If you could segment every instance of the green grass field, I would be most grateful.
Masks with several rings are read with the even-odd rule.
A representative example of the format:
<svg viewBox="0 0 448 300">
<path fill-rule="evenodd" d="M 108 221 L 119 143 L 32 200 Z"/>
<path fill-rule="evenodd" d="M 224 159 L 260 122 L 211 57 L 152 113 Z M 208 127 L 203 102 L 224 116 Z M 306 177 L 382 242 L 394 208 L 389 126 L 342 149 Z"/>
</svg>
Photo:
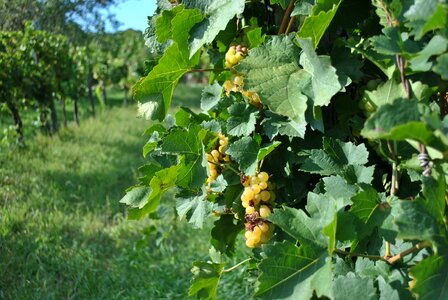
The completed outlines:
<svg viewBox="0 0 448 300">
<path fill-rule="evenodd" d="M 119 202 L 126 188 L 136 182 L 136 168 L 142 164 L 141 148 L 145 141 L 141 134 L 150 122 L 135 118 L 136 109 L 134 105 L 123 107 L 116 105 L 93 118 L 84 118 L 80 127 L 72 124 L 53 137 L 37 135 L 27 140 L 26 147 L 0 152 L 0 299 L 186 299 L 191 274 L 191 261 L 208 259 L 209 233 L 213 219 L 201 230 L 195 230 L 189 225 L 176 219 L 172 207 L 173 199 L 166 197 L 156 219 L 146 219 L 139 221 L 126 221 L 124 207 Z M 245 266 L 224 275 L 218 291 L 218 299 L 246 299 L 252 290 L 251 285 L 241 280 Z M 174 103 L 197 108 L 200 97 L 200 86 L 192 90 L 181 85 L 175 96 Z M 245 258 L 247 253 L 240 240 L 236 257 L 228 266 Z M 120 102 L 122 95 L 117 92 L 110 95 L 112 101 Z"/>
</svg>

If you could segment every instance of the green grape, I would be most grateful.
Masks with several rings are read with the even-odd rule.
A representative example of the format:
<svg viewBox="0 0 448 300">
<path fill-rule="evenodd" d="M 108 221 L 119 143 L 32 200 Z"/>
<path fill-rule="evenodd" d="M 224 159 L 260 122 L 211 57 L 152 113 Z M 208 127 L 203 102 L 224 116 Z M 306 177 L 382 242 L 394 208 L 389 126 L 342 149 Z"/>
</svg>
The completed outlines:
<svg viewBox="0 0 448 300">
<path fill-rule="evenodd" d="M 269 191 L 262 191 L 260 194 L 261 201 L 266 202 L 267 202 L 271 199 L 271 195 Z"/>
</svg>

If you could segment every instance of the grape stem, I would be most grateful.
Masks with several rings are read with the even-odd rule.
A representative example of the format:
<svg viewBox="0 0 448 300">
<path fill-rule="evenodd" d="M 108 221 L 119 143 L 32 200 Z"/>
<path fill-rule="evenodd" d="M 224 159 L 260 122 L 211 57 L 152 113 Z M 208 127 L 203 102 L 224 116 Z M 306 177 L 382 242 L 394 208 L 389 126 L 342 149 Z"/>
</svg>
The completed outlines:
<svg viewBox="0 0 448 300">
<path fill-rule="evenodd" d="M 246 259 L 242 261 L 234 266 L 228 269 L 225 269 L 221 272 L 225 273 L 230 272 L 247 262 L 253 259 L 251 258 L 247 258 L 249 259 Z"/>
</svg>

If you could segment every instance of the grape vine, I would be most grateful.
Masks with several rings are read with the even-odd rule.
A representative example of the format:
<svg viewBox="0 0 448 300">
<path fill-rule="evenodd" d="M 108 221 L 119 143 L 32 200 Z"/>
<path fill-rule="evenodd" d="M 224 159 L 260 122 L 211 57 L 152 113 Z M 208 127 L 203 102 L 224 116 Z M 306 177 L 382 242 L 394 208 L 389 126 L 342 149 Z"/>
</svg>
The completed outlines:
<svg viewBox="0 0 448 300">
<path fill-rule="evenodd" d="M 215 299 L 221 276 L 250 262 L 251 274 L 257 276 L 254 297 L 258 299 L 303 299 L 318 298 L 341 299 L 444 299 L 448 297 L 448 259 L 447 202 L 448 108 L 448 5 L 446 1 L 348 0 L 288 1 L 216 1 L 187 0 L 168 3 L 161 1 L 146 33 L 146 41 L 152 52 L 160 55 L 158 64 L 133 87 L 134 98 L 139 101 L 139 115 L 157 121 L 146 130 L 148 141 L 143 149 L 147 162 L 142 168 L 138 184 L 128 190 L 121 202 L 128 204 L 129 219 L 140 219 L 156 211 L 165 191 L 176 190 L 176 208 L 180 218 L 186 218 L 194 227 L 202 227 L 206 218 L 217 218 L 211 233 L 211 254 L 210 261 L 193 262 L 193 276 L 189 295 L 207 299 Z M 210 83 L 203 91 L 200 112 L 183 107 L 173 116 L 167 116 L 173 90 L 185 72 L 210 72 Z M 224 268 L 235 251 L 235 244 L 243 234 L 246 246 L 252 249 L 252 255 L 235 266 Z M 211 68 L 195 69 L 203 56 L 208 56 Z"/>
</svg>

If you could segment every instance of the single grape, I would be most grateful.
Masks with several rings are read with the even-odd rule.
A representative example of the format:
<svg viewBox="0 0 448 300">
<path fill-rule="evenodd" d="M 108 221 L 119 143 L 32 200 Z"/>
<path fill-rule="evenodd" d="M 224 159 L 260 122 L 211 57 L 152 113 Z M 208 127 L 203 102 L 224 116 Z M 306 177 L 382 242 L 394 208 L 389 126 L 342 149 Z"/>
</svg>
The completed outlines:
<svg viewBox="0 0 448 300">
<path fill-rule="evenodd" d="M 251 180 L 251 185 L 258 184 L 259 183 L 259 179 L 255 176 L 251 176 L 250 182 Z"/>
<path fill-rule="evenodd" d="M 218 151 L 221 153 L 225 153 L 226 147 L 225 145 L 221 145 L 220 147 L 219 145 Z"/>
<path fill-rule="evenodd" d="M 255 246 L 255 244 L 253 240 L 251 239 L 247 239 L 246 242 L 246 246 L 250 248 L 254 248 Z"/>
<path fill-rule="evenodd" d="M 258 184 L 261 189 L 264 190 L 267 188 L 267 183 L 263 181 Z"/>
<path fill-rule="evenodd" d="M 262 232 L 262 231 L 259 226 L 255 226 L 253 229 L 252 233 L 253 237 L 257 237 L 261 236 Z"/>
<path fill-rule="evenodd" d="M 258 180 L 259 178 L 260 182 L 267 182 L 269 180 L 269 176 L 268 173 L 264 172 L 260 172 L 258 175 Z"/>
<path fill-rule="evenodd" d="M 244 80 L 242 76 L 240 75 L 236 75 L 238 76 L 234 76 L 233 81 L 234 84 L 239 86 L 243 86 L 244 84 Z"/>
<path fill-rule="evenodd" d="M 211 153 L 212 157 L 213 156 L 215 162 L 219 162 L 219 159 L 220 155 L 219 151 L 215 149 L 216 150 L 212 150 Z"/>
<path fill-rule="evenodd" d="M 251 188 L 254 193 L 255 194 L 259 194 L 261 190 L 260 186 L 257 184 L 253 184 L 251 187 Z"/>
<path fill-rule="evenodd" d="M 248 239 L 252 239 L 252 231 L 246 231 L 245 234 L 245 238 Z"/>
<path fill-rule="evenodd" d="M 247 214 L 251 214 L 255 212 L 255 208 L 253 206 L 249 206 L 245 209 L 245 213 Z"/>
<path fill-rule="evenodd" d="M 261 199 L 261 198 L 260 194 L 255 194 L 253 200 L 255 205 L 258 205 L 260 203 Z"/>
<path fill-rule="evenodd" d="M 249 200 L 252 200 L 253 199 L 255 194 L 254 193 L 249 187 L 246 187 L 244 190 L 243 194 L 246 194 L 247 198 L 249 198 Z"/>
<path fill-rule="evenodd" d="M 269 201 L 271 197 L 270 192 L 265 190 L 264 192 L 263 190 L 260 194 L 261 201 L 266 202 L 268 202 Z"/>
<path fill-rule="evenodd" d="M 218 173 L 216 169 L 210 169 L 210 175 L 211 177 L 215 177 L 215 179 L 218 175 Z"/>
<path fill-rule="evenodd" d="M 268 223 L 262 222 L 262 223 L 258 225 L 258 226 L 263 233 L 264 233 L 268 232 L 269 228 L 269 227 Z"/>
<path fill-rule="evenodd" d="M 267 218 L 271 213 L 271 211 L 269 207 L 265 205 L 261 205 L 259 210 L 260 216 L 260 217 L 265 218 Z"/>
</svg>

